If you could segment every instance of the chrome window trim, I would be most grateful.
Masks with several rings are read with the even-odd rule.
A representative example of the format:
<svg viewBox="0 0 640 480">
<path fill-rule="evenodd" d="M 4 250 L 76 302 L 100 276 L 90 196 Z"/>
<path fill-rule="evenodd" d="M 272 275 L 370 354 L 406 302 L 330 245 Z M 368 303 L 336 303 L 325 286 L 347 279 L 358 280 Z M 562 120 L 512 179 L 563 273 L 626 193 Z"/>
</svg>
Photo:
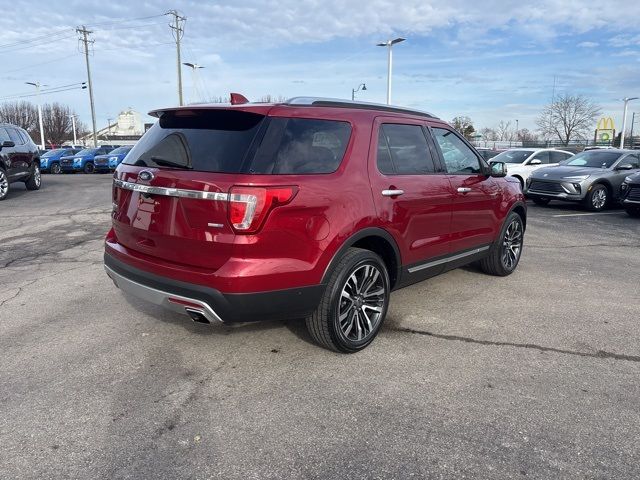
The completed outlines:
<svg viewBox="0 0 640 480">
<path fill-rule="evenodd" d="M 211 192 L 194 190 L 163 187 L 144 185 L 132 182 L 122 181 L 124 180 L 114 179 L 114 185 L 119 188 L 132 191 L 149 194 L 185 198 L 219 201 L 229 201 L 229 194 L 220 192 Z"/>
<path fill-rule="evenodd" d="M 491 247 L 489 245 L 481 247 L 472 250 L 430 262 L 419 265 L 414 267 L 408 268 L 408 273 L 414 273 L 421 270 L 433 267 L 461 259 L 465 257 L 470 256 L 487 250 Z"/>
</svg>

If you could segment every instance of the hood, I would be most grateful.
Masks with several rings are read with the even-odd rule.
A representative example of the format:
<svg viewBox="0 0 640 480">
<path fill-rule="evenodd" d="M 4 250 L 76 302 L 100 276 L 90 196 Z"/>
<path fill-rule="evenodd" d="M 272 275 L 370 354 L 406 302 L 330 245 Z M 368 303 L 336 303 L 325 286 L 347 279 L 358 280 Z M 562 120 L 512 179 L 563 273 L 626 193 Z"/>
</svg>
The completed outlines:
<svg viewBox="0 0 640 480">
<path fill-rule="evenodd" d="M 558 180 L 564 178 L 562 177 L 574 176 L 593 175 L 601 173 L 605 169 L 576 166 L 558 166 L 554 167 L 545 167 L 532 172 L 531 177 L 537 179 L 549 179 Z"/>
<path fill-rule="evenodd" d="M 636 184 L 640 184 L 640 172 L 627 176 L 631 178 L 631 183 Z"/>
<path fill-rule="evenodd" d="M 108 154 L 103 154 L 99 155 L 95 155 L 94 159 L 107 159 L 112 156 Z"/>
</svg>

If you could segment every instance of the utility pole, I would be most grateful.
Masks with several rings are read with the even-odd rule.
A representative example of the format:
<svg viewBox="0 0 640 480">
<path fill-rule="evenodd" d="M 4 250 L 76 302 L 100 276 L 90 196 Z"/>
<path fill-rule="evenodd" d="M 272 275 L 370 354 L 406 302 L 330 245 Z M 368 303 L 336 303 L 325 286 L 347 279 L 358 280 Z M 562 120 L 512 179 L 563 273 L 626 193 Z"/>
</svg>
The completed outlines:
<svg viewBox="0 0 640 480">
<path fill-rule="evenodd" d="M 73 136 L 73 142 L 74 148 L 77 144 L 76 127 L 75 114 L 72 114 L 68 116 L 70 116 L 72 120 Z"/>
<path fill-rule="evenodd" d="M 630 136 L 631 144 L 631 148 L 635 147 L 634 146 L 633 133 L 635 121 L 635 112 L 633 112 L 632 116 L 631 129 Z"/>
<path fill-rule="evenodd" d="M 78 33 L 82 34 L 82 38 L 80 39 L 84 45 L 84 50 L 86 62 L 88 84 L 89 90 L 90 102 L 92 118 L 93 136 L 93 141 L 94 147 L 97 147 L 96 117 L 95 112 L 93 90 L 92 85 L 92 81 L 90 69 L 89 56 L 89 49 L 88 44 L 94 41 L 88 39 L 88 35 L 94 32 L 86 29 L 83 25 L 81 29 L 79 26 L 76 30 Z"/>
<path fill-rule="evenodd" d="M 174 16 L 173 23 L 169 25 L 172 30 L 172 35 L 176 43 L 177 55 L 177 66 L 178 88 L 178 93 L 179 105 L 183 106 L 183 90 L 182 86 L 181 57 L 180 43 L 184 33 L 184 24 L 186 21 L 186 17 L 180 15 L 177 10 L 171 10 L 166 14 Z"/>
</svg>

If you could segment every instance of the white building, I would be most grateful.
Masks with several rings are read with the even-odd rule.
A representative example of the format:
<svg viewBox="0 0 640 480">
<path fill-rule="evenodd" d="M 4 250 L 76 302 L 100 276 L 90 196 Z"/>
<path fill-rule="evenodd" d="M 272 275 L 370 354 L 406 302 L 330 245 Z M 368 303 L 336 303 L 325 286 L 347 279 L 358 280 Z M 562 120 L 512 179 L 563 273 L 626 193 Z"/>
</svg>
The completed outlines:
<svg viewBox="0 0 640 480">
<path fill-rule="evenodd" d="M 116 144 L 120 145 L 133 144 L 145 133 L 145 126 L 141 114 L 130 107 L 120 112 L 116 119 L 110 121 L 107 126 L 98 130 L 97 133 L 98 144 Z M 82 139 L 85 144 L 91 144 L 93 138 L 91 133 Z"/>
</svg>

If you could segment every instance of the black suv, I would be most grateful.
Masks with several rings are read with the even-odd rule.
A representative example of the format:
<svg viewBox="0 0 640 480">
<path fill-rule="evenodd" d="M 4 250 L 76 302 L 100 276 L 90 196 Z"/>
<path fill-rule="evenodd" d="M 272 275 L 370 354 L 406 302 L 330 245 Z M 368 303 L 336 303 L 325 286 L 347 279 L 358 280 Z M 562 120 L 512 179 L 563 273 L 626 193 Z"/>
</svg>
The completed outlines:
<svg viewBox="0 0 640 480">
<path fill-rule="evenodd" d="M 621 198 L 622 204 L 626 211 L 631 216 L 640 218 L 640 173 L 636 173 L 625 178 L 621 188 Z"/>
<path fill-rule="evenodd" d="M 38 148 L 24 129 L 13 125 L 0 123 L 0 201 L 7 197 L 11 183 L 20 181 L 24 182 L 28 190 L 39 190 L 41 183 L 41 178 L 39 154 Z"/>
</svg>

